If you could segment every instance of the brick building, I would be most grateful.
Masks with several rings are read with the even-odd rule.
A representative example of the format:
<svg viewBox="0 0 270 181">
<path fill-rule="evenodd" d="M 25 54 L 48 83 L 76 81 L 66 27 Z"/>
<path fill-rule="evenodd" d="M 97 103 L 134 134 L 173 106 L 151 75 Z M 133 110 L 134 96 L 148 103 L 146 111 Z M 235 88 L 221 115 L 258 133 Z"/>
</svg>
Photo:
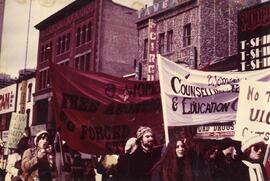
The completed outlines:
<svg viewBox="0 0 270 181">
<path fill-rule="evenodd" d="M 138 60 L 142 66 L 142 78 L 146 79 L 147 60 L 148 36 L 148 22 L 152 18 L 157 25 L 157 52 L 175 62 L 186 64 L 192 68 L 201 69 L 210 64 L 212 64 L 227 57 L 237 54 L 237 14 L 240 9 L 261 2 L 247 0 L 239 1 L 217 0 L 154 0 L 153 6 L 146 7 L 138 12 L 138 17 L 137 26 L 139 38 L 139 56 Z M 229 61 L 234 61 L 233 59 L 229 59 Z"/>
<path fill-rule="evenodd" d="M 40 32 L 38 50 L 36 91 L 34 95 L 34 106 L 33 125 L 46 125 L 48 130 L 55 129 L 55 124 L 52 106 L 52 95 L 50 87 L 49 66 L 49 60 L 55 63 L 72 67 L 80 71 L 88 71 L 101 72 L 117 76 L 122 76 L 133 72 L 133 64 L 137 51 L 137 32 L 135 23 L 137 16 L 135 10 L 123 6 L 115 3 L 110 0 L 77 0 L 41 22 L 35 26 Z"/>
</svg>

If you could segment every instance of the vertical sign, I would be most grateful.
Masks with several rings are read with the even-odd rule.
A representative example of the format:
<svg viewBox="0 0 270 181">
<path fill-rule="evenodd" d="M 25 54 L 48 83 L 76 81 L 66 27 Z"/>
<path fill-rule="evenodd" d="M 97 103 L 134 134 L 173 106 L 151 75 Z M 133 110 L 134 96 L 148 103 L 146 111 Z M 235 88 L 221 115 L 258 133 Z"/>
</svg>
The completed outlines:
<svg viewBox="0 0 270 181">
<path fill-rule="evenodd" d="M 19 113 L 23 114 L 25 113 L 26 101 L 27 84 L 27 83 L 26 79 L 25 81 L 24 79 L 21 83 L 21 87 L 20 100 L 20 108 Z"/>
<path fill-rule="evenodd" d="M 9 129 L 7 145 L 6 147 L 11 148 L 17 148 L 17 145 L 22 137 L 25 130 L 26 122 L 26 116 L 24 114 L 20 114 L 16 113 L 13 112 L 11 118 Z"/>
<path fill-rule="evenodd" d="M 148 42 L 149 40 L 148 47 L 149 55 L 148 59 L 147 68 L 147 80 L 154 81 L 152 80 L 156 80 L 156 73 L 157 65 L 156 67 L 157 55 L 157 48 L 156 50 L 157 42 L 157 24 L 152 20 L 154 19 L 149 19 L 148 36 Z"/>
<path fill-rule="evenodd" d="M 270 67 L 270 20 L 269 16 L 270 6 L 270 2 L 266 2 L 256 6 L 245 9 L 239 12 L 238 17 L 239 26 L 238 27 L 238 53 L 240 62 L 239 65 L 239 71 L 246 71 L 262 69 Z"/>
</svg>

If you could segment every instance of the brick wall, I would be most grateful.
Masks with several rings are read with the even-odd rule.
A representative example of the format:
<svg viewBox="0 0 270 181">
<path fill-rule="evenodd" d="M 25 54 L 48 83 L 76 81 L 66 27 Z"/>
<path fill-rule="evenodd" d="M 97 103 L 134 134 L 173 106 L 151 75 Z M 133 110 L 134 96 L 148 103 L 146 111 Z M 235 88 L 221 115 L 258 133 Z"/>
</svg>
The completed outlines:
<svg viewBox="0 0 270 181">
<path fill-rule="evenodd" d="M 110 1 L 104 1 L 103 7 L 102 20 L 101 38 L 100 53 L 101 58 L 99 67 L 101 72 L 117 76 L 124 76 L 122 75 L 133 73 L 134 71 L 133 65 L 134 59 L 137 59 L 137 49 L 138 45 L 137 32 L 135 21 L 137 17 L 137 14 L 135 10 L 124 7 L 120 5 L 115 4 Z"/>
</svg>

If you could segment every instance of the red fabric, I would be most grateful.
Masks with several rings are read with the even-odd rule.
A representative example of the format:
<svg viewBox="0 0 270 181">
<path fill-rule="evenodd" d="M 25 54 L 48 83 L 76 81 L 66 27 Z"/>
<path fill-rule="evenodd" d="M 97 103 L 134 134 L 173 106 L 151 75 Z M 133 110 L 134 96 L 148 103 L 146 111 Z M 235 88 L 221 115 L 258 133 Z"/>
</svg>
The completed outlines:
<svg viewBox="0 0 270 181">
<path fill-rule="evenodd" d="M 102 154 L 110 152 L 117 153 L 123 151 L 126 140 L 131 137 L 136 135 L 136 132 L 140 125 L 152 127 L 156 131 L 163 131 L 162 120 L 162 109 L 160 95 L 159 81 L 136 81 L 123 79 L 99 73 L 86 73 L 77 71 L 68 67 L 51 64 L 51 76 L 55 107 L 56 118 L 57 125 L 60 131 L 61 136 L 68 144 L 72 148 L 85 153 L 96 154 Z"/>
</svg>

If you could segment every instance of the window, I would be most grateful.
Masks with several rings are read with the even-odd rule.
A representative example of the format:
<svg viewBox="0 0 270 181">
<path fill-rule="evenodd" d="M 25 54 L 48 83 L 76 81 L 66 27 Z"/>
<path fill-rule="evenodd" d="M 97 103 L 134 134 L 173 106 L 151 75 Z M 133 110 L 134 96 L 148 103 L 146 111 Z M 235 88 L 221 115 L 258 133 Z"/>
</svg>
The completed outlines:
<svg viewBox="0 0 270 181">
<path fill-rule="evenodd" d="M 86 41 L 88 42 L 92 40 L 92 23 L 90 22 L 88 23 L 87 32 L 87 39 L 86 37 L 87 40 Z"/>
<path fill-rule="evenodd" d="M 89 53 L 82 55 L 75 58 L 75 69 L 77 69 L 83 71 L 92 71 L 94 67 L 93 66 L 93 62 L 91 65 L 91 57 L 90 59 L 91 54 Z"/>
<path fill-rule="evenodd" d="M 57 54 L 60 54 L 61 46 L 61 40 L 62 42 L 61 37 L 58 38 L 57 47 Z"/>
<path fill-rule="evenodd" d="M 66 35 L 63 35 L 61 43 L 61 53 L 65 52 L 65 48 L 66 42 L 65 44 L 66 39 Z"/>
<path fill-rule="evenodd" d="M 28 84 L 28 96 L 27 101 L 30 102 L 31 101 L 32 93 L 32 83 Z"/>
<path fill-rule="evenodd" d="M 60 54 L 68 51 L 70 47 L 70 33 L 67 33 L 62 35 L 58 38 L 57 45 L 57 50 L 56 54 L 58 55 Z"/>
<path fill-rule="evenodd" d="M 167 32 L 167 52 L 172 52 L 173 42 L 173 30 L 171 30 Z"/>
<path fill-rule="evenodd" d="M 52 42 L 49 42 L 45 43 L 45 44 L 41 46 L 40 58 L 40 62 L 42 62 L 46 61 L 51 60 L 52 56 Z"/>
<path fill-rule="evenodd" d="M 79 46 L 81 43 L 81 29 L 80 26 L 77 30 L 76 37 L 76 46 Z"/>
<path fill-rule="evenodd" d="M 40 90 L 44 89 L 48 87 L 50 83 L 49 74 L 49 69 L 45 69 L 47 70 L 43 70 L 39 72 L 39 90 Z"/>
<path fill-rule="evenodd" d="M 159 36 L 159 53 L 162 54 L 164 53 L 164 49 L 165 41 L 164 43 L 165 33 L 160 33 Z"/>
<path fill-rule="evenodd" d="M 144 48 L 143 52 L 144 50 L 143 54 L 143 58 L 146 59 L 147 59 L 148 51 L 148 39 L 145 39 L 144 42 Z"/>
<path fill-rule="evenodd" d="M 93 23 L 90 22 L 86 23 L 82 25 L 81 25 L 77 28 L 76 39 L 76 45 L 77 47 L 91 41 L 92 39 L 92 24 Z"/>
<path fill-rule="evenodd" d="M 81 44 L 84 44 L 86 40 L 86 25 L 83 25 L 82 30 L 82 39 Z"/>
<path fill-rule="evenodd" d="M 188 24 L 184 26 L 184 30 L 183 41 L 183 45 L 184 47 L 190 45 L 191 45 L 191 24 Z"/>
<path fill-rule="evenodd" d="M 67 34 L 66 43 L 66 51 L 68 51 L 70 47 L 70 33 Z"/>
</svg>

